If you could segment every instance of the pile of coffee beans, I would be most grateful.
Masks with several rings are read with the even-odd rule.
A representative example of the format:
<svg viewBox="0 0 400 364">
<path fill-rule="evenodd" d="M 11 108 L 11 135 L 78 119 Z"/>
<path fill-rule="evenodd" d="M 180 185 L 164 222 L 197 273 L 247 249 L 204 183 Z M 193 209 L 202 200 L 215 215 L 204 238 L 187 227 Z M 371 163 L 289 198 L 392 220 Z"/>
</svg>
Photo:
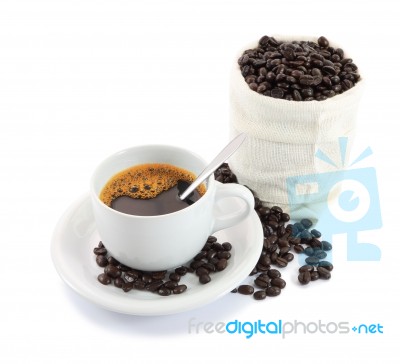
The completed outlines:
<svg viewBox="0 0 400 364">
<path fill-rule="evenodd" d="M 212 275 L 222 271 L 227 267 L 231 254 L 232 245 L 228 242 L 220 244 L 215 236 L 210 236 L 202 249 L 187 266 L 178 267 L 170 271 L 165 270 L 151 272 L 138 270 L 124 265 L 108 254 L 106 247 L 100 241 L 93 251 L 96 257 L 96 262 L 98 266 L 104 268 L 104 272 L 98 275 L 97 279 L 101 284 L 106 285 L 113 283 L 116 287 L 121 288 L 124 292 L 128 292 L 132 290 L 143 290 L 156 293 L 162 296 L 168 296 L 172 294 L 181 294 L 187 290 L 187 285 L 181 283 L 181 278 L 188 273 L 197 274 L 200 284 L 206 284 L 210 282 Z"/>
<path fill-rule="evenodd" d="M 358 69 L 351 58 L 346 58 L 342 49 L 330 47 L 328 40 L 322 36 L 318 39 L 317 43 L 309 41 L 295 41 L 289 42 L 277 41 L 274 37 L 264 36 L 259 41 L 257 48 L 246 50 L 238 60 L 241 73 L 251 90 L 270 97 L 292 101 L 322 101 L 349 90 L 360 80 Z"/>
<path fill-rule="evenodd" d="M 249 189 L 254 196 L 255 210 L 261 221 L 264 237 L 263 248 L 259 260 L 249 275 L 255 277 L 253 284 L 242 285 L 232 291 L 247 295 L 253 295 L 253 299 L 260 300 L 279 295 L 286 284 L 277 268 L 285 268 L 294 258 L 293 252 L 307 254 L 306 265 L 300 268 L 298 281 L 302 284 L 308 284 L 311 280 L 324 279 L 329 279 L 334 265 L 323 260 L 327 255 L 326 251 L 332 250 L 332 245 L 328 242 L 319 240 L 322 234 L 315 229 L 309 230 L 312 226 L 312 222 L 308 219 L 302 219 L 300 223 L 288 224 L 291 217 L 278 206 L 266 207 L 253 190 Z M 237 178 L 230 169 L 229 164 L 223 163 L 215 173 L 215 178 L 224 183 L 238 183 Z"/>
</svg>

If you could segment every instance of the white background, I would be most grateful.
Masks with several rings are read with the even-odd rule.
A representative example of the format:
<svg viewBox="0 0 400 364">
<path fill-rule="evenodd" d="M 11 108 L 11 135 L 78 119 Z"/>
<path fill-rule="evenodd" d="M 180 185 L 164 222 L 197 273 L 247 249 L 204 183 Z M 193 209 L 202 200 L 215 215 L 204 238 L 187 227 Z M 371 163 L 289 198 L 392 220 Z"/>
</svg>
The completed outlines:
<svg viewBox="0 0 400 364">
<path fill-rule="evenodd" d="M 226 357 L 236 361 L 253 355 L 263 361 L 330 362 L 395 362 L 399 335 L 398 227 L 399 145 L 397 133 L 399 85 L 399 12 L 395 7 L 396 1 L 269 1 L 176 1 L 98 1 L 76 0 L 66 1 L 0 0 L 0 218 L 1 260 L 0 361 L 8 363 L 70 362 L 74 359 L 102 362 L 145 359 L 150 362 L 162 358 L 203 361 L 208 358 Z M 57 274 L 50 259 L 50 245 L 53 228 L 65 209 L 79 196 L 88 190 L 88 182 L 94 167 L 106 156 L 125 147 L 148 143 L 167 143 L 189 148 L 209 160 L 228 140 L 228 90 L 229 72 L 239 48 L 265 34 L 295 34 L 324 35 L 342 46 L 362 69 L 367 85 L 359 113 L 358 139 L 354 147 L 355 155 L 370 144 L 375 154 L 361 165 L 372 166 L 377 170 L 384 226 L 379 232 L 363 233 L 363 240 L 378 244 L 383 258 L 378 262 L 347 262 L 344 243 L 338 240 L 334 254 L 336 265 L 332 280 L 299 288 L 292 273 L 294 262 L 284 273 L 289 285 L 278 298 L 257 302 L 245 296 L 229 295 L 214 303 L 193 311 L 168 317 L 136 317 L 108 312 L 86 301 L 67 287 Z M 262 320 L 343 321 L 383 324 L 385 334 L 351 335 L 293 335 L 284 340 L 279 337 L 258 335 L 247 341 L 243 335 L 188 334 L 188 320 L 193 317 L 198 321 Z"/>
</svg>

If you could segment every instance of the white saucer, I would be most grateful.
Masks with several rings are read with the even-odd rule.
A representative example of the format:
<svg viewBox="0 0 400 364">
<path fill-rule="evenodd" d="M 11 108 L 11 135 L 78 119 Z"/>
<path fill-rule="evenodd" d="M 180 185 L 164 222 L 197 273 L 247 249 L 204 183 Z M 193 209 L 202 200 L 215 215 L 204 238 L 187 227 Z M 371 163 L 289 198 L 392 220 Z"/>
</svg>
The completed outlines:
<svg viewBox="0 0 400 364">
<path fill-rule="evenodd" d="M 232 255 L 225 270 L 212 275 L 212 281 L 205 285 L 200 284 L 197 277 L 190 273 L 181 278 L 181 282 L 189 287 L 183 294 L 165 297 L 145 291 L 133 290 L 126 293 L 112 285 L 104 286 L 98 282 L 97 277 L 104 270 L 96 264 L 93 249 L 101 239 L 96 229 L 89 196 L 85 195 L 70 206 L 61 218 L 56 227 L 52 238 L 51 253 L 53 262 L 61 278 L 76 292 L 90 301 L 106 309 L 117 312 L 135 315 L 163 315 L 181 312 L 196 308 L 216 300 L 240 284 L 249 274 L 257 262 L 262 249 L 263 239 L 262 227 L 257 214 L 253 211 L 249 217 L 238 225 L 214 234 L 220 243 L 228 241 L 233 245 Z M 238 202 L 227 200 L 233 209 Z"/>
</svg>

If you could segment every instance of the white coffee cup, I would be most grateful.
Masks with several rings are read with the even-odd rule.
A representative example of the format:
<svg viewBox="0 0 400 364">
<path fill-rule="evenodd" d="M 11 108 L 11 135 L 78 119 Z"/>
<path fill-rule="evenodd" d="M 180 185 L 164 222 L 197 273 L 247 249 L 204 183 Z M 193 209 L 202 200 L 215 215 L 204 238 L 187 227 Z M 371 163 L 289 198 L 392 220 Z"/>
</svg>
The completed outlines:
<svg viewBox="0 0 400 364">
<path fill-rule="evenodd" d="M 180 266 L 186 263 L 198 253 L 204 245 L 209 235 L 238 223 L 248 216 L 254 207 L 254 197 L 246 187 L 236 184 L 222 184 L 218 182 L 211 175 L 206 181 L 206 193 L 193 204 L 181 210 L 169 214 L 153 216 L 139 216 L 122 213 L 111 208 L 101 201 L 99 197 L 101 191 L 110 178 L 119 172 L 132 166 L 149 163 L 167 163 L 190 171 L 197 175 L 203 170 L 207 163 L 199 156 L 187 150 L 173 146 L 161 145 L 144 145 L 123 150 L 105 159 L 97 168 L 92 176 L 90 189 L 93 209 L 97 229 L 104 245 L 112 256 L 123 264 L 138 269 L 151 271 L 162 270 Z M 222 214 L 220 206 L 225 198 L 238 198 L 244 201 L 237 210 Z"/>
</svg>

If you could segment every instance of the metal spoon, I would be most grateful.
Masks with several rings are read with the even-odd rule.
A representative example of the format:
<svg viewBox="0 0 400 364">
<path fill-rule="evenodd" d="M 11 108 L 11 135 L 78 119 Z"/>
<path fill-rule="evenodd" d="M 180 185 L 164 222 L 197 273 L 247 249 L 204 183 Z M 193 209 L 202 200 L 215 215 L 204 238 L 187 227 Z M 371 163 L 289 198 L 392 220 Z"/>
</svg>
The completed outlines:
<svg viewBox="0 0 400 364">
<path fill-rule="evenodd" d="M 179 199 L 183 201 L 207 178 L 224 162 L 236 151 L 246 138 L 246 133 L 241 133 L 232 140 L 212 161 L 198 176 L 191 184 L 185 181 L 178 181 L 178 189 L 179 193 L 178 195 Z"/>
</svg>

